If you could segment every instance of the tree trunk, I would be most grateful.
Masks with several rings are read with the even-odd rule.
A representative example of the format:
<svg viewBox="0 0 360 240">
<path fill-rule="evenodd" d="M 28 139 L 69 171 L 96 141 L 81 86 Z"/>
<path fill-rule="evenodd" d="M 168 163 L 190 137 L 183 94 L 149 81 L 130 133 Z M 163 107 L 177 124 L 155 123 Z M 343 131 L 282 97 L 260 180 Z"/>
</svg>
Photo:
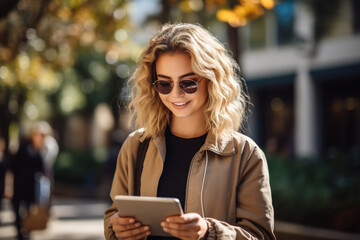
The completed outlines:
<svg viewBox="0 0 360 240">
<path fill-rule="evenodd" d="M 5 159 L 8 159 L 9 155 L 9 147 L 8 149 L 9 143 L 9 129 L 11 117 L 10 115 L 11 115 L 8 109 L 9 96 L 8 95 L 3 89 L 0 89 L 0 94 L 4 96 L 0 100 L 0 138 L 3 138 L 5 142 L 5 152 L 4 150 Z"/>
<path fill-rule="evenodd" d="M 8 14 L 8 13 L 14 9 L 19 1 L 20 0 L 4 0 L 1 2 L 0 15 L 0 19 L 5 18 Z"/>
<path fill-rule="evenodd" d="M 239 33 L 238 28 L 231 27 L 230 25 L 226 25 L 228 26 L 228 34 L 229 50 L 231 51 L 236 62 L 240 65 L 241 59 L 241 51 Z"/>
<path fill-rule="evenodd" d="M 163 0 L 161 1 L 162 5 L 162 11 L 160 16 L 160 20 L 161 24 L 164 24 L 168 22 L 169 20 L 170 10 L 170 6 L 168 2 L 170 1 L 167 0 Z"/>
</svg>

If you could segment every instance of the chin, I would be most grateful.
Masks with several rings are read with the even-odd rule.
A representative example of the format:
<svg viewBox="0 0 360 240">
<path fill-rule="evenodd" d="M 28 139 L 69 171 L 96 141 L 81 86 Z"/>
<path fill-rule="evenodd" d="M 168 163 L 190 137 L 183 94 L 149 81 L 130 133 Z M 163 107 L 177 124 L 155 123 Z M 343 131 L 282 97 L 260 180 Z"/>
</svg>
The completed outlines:
<svg viewBox="0 0 360 240">
<path fill-rule="evenodd" d="M 172 113 L 173 117 L 180 118 L 185 118 L 190 117 L 190 114 L 186 113 L 181 113 L 174 111 Z"/>
<path fill-rule="evenodd" d="M 173 117 L 178 118 L 186 118 L 190 116 L 188 115 L 178 114 L 174 114 L 173 112 Z"/>
</svg>

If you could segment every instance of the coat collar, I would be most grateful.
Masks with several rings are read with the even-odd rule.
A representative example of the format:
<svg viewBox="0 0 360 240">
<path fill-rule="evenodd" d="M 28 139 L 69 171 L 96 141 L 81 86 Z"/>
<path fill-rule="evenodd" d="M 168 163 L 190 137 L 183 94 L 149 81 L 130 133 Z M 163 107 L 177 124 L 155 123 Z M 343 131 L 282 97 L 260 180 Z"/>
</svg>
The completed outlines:
<svg viewBox="0 0 360 240">
<path fill-rule="evenodd" d="M 209 132 L 204 145 L 202 148 L 204 150 L 208 150 L 220 155 L 227 156 L 233 155 L 235 152 L 235 146 L 233 138 L 227 139 L 219 139 L 211 132 Z"/>
<path fill-rule="evenodd" d="M 227 156 L 233 155 L 235 152 L 235 146 L 233 138 L 231 138 L 227 140 L 221 139 L 217 139 L 215 135 L 211 132 L 208 132 L 208 134 L 204 144 L 199 151 L 203 151 L 208 150 L 220 155 Z M 165 139 L 165 134 L 164 132 L 159 135 L 153 138 L 153 141 L 162 155 L 165 155 L 166 150 Z"/>
</svg>

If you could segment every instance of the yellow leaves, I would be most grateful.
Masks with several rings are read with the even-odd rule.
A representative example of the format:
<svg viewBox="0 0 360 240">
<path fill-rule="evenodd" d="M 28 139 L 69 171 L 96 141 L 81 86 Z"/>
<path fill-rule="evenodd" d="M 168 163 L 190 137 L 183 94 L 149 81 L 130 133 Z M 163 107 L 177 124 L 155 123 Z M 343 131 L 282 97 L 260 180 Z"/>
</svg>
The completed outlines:
<svg viewBox="0 0 360 240">
<path fill-rule="evenodd" d="M 237 27 L 246 25 L 250 20 L 258 18 L 264 14 L 264 9 L 272 9 L 275 5 L 275 0 L 239 0 L 239 4 L 235 5 L 232 9 L 218 9 L 216 16 L 219 21 L 225 22 L 229 23 L 232 27 Z"/>
<path fill-rule="evenodd" d="M 85 21 L 89 19 L 93 19 L 94 17 L 94 15 L 93 10 L 88 7 L 84 7 L 77 9 L 74 15 L 73 21 L 74 20 L 76 22 L 81 22 Z"/>
<path fill-rule="evenodd" d="M 219 9 L 216 15 L 218 20 L 223 22 L 227 22 L 228 23 L 233 27 L 243 26 L 247 24 L 247 19 L 240 15 L 237 15 L 234 11 L 225 9 L 221 9 L 220 11 Z"/>
<path fill-rule="evenodd" d="M 67 0 L 66 3 L 70 8 L 77 8 L 81 6 L 85 1 L 86 0 Z"/>
<path fill-rule="evenodd" d="M 65 113 L 70 113 L 74 111 L 82 108 L 86 103 L 86 99 L 84 95 L 79 88 L 74 85 L 68 84 L 62 89 L 62 90 L 59 96 L 60 98 L 59 103 L 60 101 L 60 106 L 61 110 Z"/>
<path fill-rule="evenodd" d="M 48 65 L 44 63 L 42 58 L 39 55 L 35 54 L 30 55 L 25 52 L 21 52 L 17 57 L 13 63 L 13 65 L 8 65 L 0 66 L 0 78 L 2 83 L 8 86 L 15 86 L 16 84 L 20 84 L 28 88 L 28 89 L 37 88 L 43 91 L 51 92 L 56 90 L 59 86 L 60 82 L 55 73 L 53 69 Z"/>
<path fill-rule="evenodd" d="M 39 89 L 32 89 L 27 92 L 27 101 L 25 101 L 23 108 L 25 114 L 28 119 L 33 120 L 42 119 L 50 117 L 52 113 L 52 109 L 51 105 L 47 100 L 46 94 L 42 91 Z"/>
<path fill-rule="evenodd" d="M 275 4 L 274 0 L 262 0 L 260 1 L 263 7 L 267 9 L 273 9 L 275 5 Z"/>
<path fill-rule="evenodd" d="M 95 32 L 91 31 L 86 31 L 88 32 L 84 32 L 81 36 L 80 40 L 80 44 L 83 46 L 88 46 L 94 42 L 96 38 Z"/>
<path fill-rule="evenodd" d="M 71 10 L 69 8 L 65 7 L 60 7 L 62 8 L 59 8 L 57 12 L 57 16 L 61 19 L 65 21 L 65 20 L 69 20 L 71 18 L 72 14 Z"/>
<path fill-rule="evenodd" d="M 121 29 L 116 30 L 114 36 L 117 41 L 121 43 L 122 42 L 123 42 L 128 39 L 128 33 L 127 33 L 126 29 L 121 28 Z"/>
<path fill-rule="evenodd" d="M 7 67 L 5 66 L 0 66 L 0 79 L 3 79 L 4 80 L 8 78 L 9 76 L 9 71 Z"/>
<path fill-rule="evenodd" d="M 30 60 L 28 55 L 24 52 L 20 53 L 17 57 L 17 67 L 21 69 L 22 70 L 27 70 L 29 68 L 30 64 Z"/>
<path fill-rule="evenodd" d="M 125 10 L 123 9 L 125 8 L 118 8 L 116 9 L 115 9 L 113 13 L 113 18 L 114 16 L 115 21 L 118 21 L 124 18 L 126 15 L 127 14 Z"/>
<path fill-rule="evenodd" d="M 264 11 L 262 7 L 257 3 L 256 3 L 249 1 L 242 0 L 242 5 L 237 5 L 235 8 L 235 13 L 237 8 L 242 8 L 242 11 L 238 13 L 241 14 L 247 18 L 248 19 L 254 19 L 264 14 Z"/>
<path fill-rule="evenodd" d="M 183 12 L 186 12 L 199 11 L 203 8 L 203 4 L 202 0 L 184 0 L 180 2 L 180 7 Z"/>
<path fill-rule="evenodd" d="M 41 1 L 22 1 L 22 6 L 0 22 L 0 34 L 4 39 L 5 45 L 0 45 L 0 88 L 4 86 L 14 92 L 13 100 L 9 101 L 8 106 L 13 114 L 20 110 L 22 115 L 30 119 L 44 118 L 44 113 L 49 113 L 57 103 L 62 112 L 67 114 L 82 108 L 87 104 L 88 93 L 92 93 L 99 86 L 106 86 L 106 82 L 110 77 L 111 71 L 122 61 L 132 61 L 139 56 L 139 43 L 133 41 L 129 30 L 134 24 L 128 20 L 129 1 L 117 0 L 57 0 L 49 1 L 48 6 L 44 12 L 39 12 Z M 91 64 L 90 69 L 80 69 L 80 65 L 73 66 L 78 61 L 87 62 L 79 57 L 80 56 L 97 59 L 101 65 Z M 85 70 L 87 78 L 83 79 L 83 75 L 72 78 L 71 74 L 66 74 L 67 70 L 74 68 L 74 72 Z M 25 97 L 26 106 L 19 105 L 24 102 L 17 102 L 18 88 Z M 49 95 L 58 97 L 56 103 L 47 101 Z M 36 24 L 28 21 L 37 18 Z M 49 104 L 51 110 L 44 104 Z M 111 69 L 108 65 L 113 65 Z"/>
<path fill-rule="evenodd" d="M 42 90 L 43 89 L 50 91 L 57 90 L 60 84 L 60 82 L 59 80 L 52 69 L 48 67 L 42 67 L 37 75 L 38 83 L 38 84 Z"/>
<path fill-rule="evenodd" d="M 0 66 L 0 85 L 11 86 L 11 87 L 15 86 L 16 82 L 14 76 L 14 74 L 12 73 L 7 65 L 2 65 L 4 66 Z"/>
<path fill-rule="evenodd" d="M 69 7 L 61 6 L 57 12 L 58 17 L 65 22 L 69 22 L 69 25 L 63 24 L 61 29 L 54 30 L 54 34 L 53 34 L 51 39 L 55 42 L 60 42 L 63 38 L 63 40 L 68 39 L 69 43 L 74 47 L 79 43 L 83 46 L 86 47 L 94 43 L 96 39 L 96 34 L 95 32 L 97 25 L 95 13 L 93 8 L 86 6 L 79 7 L 81 2 L 82 1 L 74 1 L 69 5 L 74 6 L 78 6 L 78 8 L 71 10 Z"/>
<path fill-rule="evenodd" d="M 25 103 L 23 107 L 23 112 L 28 119 L 33 120 L 48 117 L 51 113 L 51 107 L 46 99 L 46 95 L 50 92 L 53 92 L 57 90 L 61 82 L 56 75 L 56 74 L 51 67 L 43 63 L 42 58 L 35 54 L 33 55 L 29 55 L 22 51 L 13 62 L 10 62 L 6 65 L 0 66 L 0 84 L 8 87 L 21 86 L 25 87 L 27 90 Z M 8 106 L 10 112 L 14 114 L 18 111 L 19 105 L 15 97 L 9 101 Z"/>
</svg>

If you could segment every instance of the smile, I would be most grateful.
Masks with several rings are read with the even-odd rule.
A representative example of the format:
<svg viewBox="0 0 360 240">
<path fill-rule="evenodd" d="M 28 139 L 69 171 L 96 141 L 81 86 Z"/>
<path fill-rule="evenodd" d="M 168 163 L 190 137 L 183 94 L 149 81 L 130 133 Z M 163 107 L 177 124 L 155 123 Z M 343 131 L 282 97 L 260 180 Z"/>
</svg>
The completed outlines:
<svg viewBox="0 0 360 240">
<path fill-rule="evenodd" d="M 172 103 L 178 106 L 185 105 L 187 103 Z"/>
<path fill-rule="evenodd" d="M 171 102 L 171 103 L 173 106 L 174 107 L 178 109 L 180 109 L 185 107 L 191 102 L 189 101 L 187 102 Z"/>
</svg>

